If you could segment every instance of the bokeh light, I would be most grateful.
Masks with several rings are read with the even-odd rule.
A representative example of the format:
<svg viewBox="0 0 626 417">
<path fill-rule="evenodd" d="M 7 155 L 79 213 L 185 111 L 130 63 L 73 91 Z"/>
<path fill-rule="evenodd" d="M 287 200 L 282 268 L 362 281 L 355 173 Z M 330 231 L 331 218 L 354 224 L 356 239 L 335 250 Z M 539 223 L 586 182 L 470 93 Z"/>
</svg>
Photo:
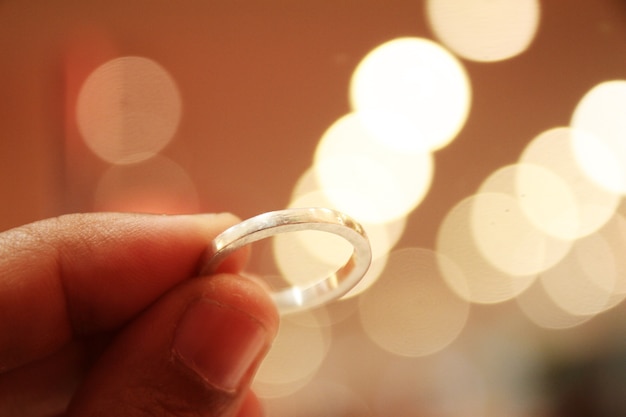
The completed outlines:
<svg viewBox="0 0 626 417">
<path fill-rule="evenodd" d="M 357 298 L 344 299 L 344 298 L 315 308 L 308 311 L 309 315 L 301 315 L 293 314 L 289 315 L 289 319 L 294 323 L 305 326 L 324 327 L 329 327 L 334 326 L 352 317 L 358 310 L 358 305 Z M 312 320 L 310 315 L 312 315 L 316 320 Z"/>
<path fill-rule="evenodd" d="M 200 209 L 198 194 L 194 183 L 182 167 L 171 160 L 162 156 L 157 156 L 141 163 L 126 165 L 112 165 L 99 179 L 93 198 L 93 211 L 114 211 L 164 213 L 193 213 Z"/>
<path fill-rule="evenodd" d="M 574 151 L 573 139 L 574 134 L 571 128 L 565 127 L 558 127 L 543 132 L 531 141 L 526 147 L 520 158 L 520 163 L 544 168 L 557 176 L 567 187 L 567 192 L 563 193 L 561 201 L 555 201 L 556 193 L 549 189 L 541 182 L 530 182 L 531 176 L 527 175 L 518 177 L 519 192 L 527 195 L 529 190 L 542 187 L 546 188 L 546 194 L 553 194 L 546 196 L 538 196 L 537 201 L 545 198 L 542 206 L 549 205 L 555 210 L 560 206 L 565 218 L 570 217 L 569 225 L 562 223 L 560 228 L 556 230 L 558 235 L 565 239 L 576 239 L 595 232 L 605 224 L 615 212 L 621 198 L 619 194 L 612 192 L 590 180 L 585 174 L 578 163 Z M 532 207 L 529 198 L 520 199 L 530 218 L 539 218 L 534 224 L 549 233 L 551 228 Z M 572 214 L 576 215 L 574 219 L 570 218 Z"/>
<path fill-rule="evenodd" d="M 626 129 L 626 80 L 614 80 L 601 83 L 590 90 L 579 102 L 572 116 L 571 125 L 573 129 L 574 148 L 576 157 L 583 169 L 595 182 L 611 191 L 626 194 Z"/>
<path fill-rule="evenodd" d="M 551 267 L 566 255 L 571 246 L 570 236 L 579 229 L 578 213 L 574 198 L 566 183 L 550 171 L 538 165 L 524 164 L 514 164 L 502 167 L 496 170 L 485 179 L 479 187 L 478 194 L 502 194 L 509 197 L 509 206 L 500 211 L 493 210 L 483 203 L 481 210 L 473 209 L 474 226 L 473 230 L 479 247 L 491 262 L 501 266 L 507 262 L 507 258 L 499 258 L 504 253 L 498 253 L 498 245 L 509 245 L 508 249 L 512 254 L 517 253 L 511 261 L 523 263 L 512 263 L 504 270 L 519 274 L 527 274 L 538 273 Z M 500 223 L 480 211 L 490 210 L 493 215 L 499 216 Z M 477 227 L 476 220 L 483 220 L 482 227 Z M 500 252 L 507 249 L 500 247 Z M 523 249 L 528 252 L 519 252 Z"/>
<path fill-rule="evenodd" d="M 169 213 L 231 211 L 243 218 L 286 207 L 328 207 L 344 212 L 362 223 L 371 241 L 374 260 L 363 281 L 343 298 L 303 313 L 281 316 L 280 332 L 252 387 L 272 417 L 499 417 L 626 416 L 626 339 L 623 334 L 626 290 L 626 199 L 626 143 L 626 0 L 431 0 L 320 2 L 70 2 L 0 1 L 2 100 L 0 104 L 3 206 L 2 224 L 5 229 L 69 212 L 107 211 Z M 351 245 L 333 234 L 302 231 L 253 243 L 247 271 L 241 273 L 281 289 L 325 279 L 350 257 Z M 25 406 L 44 409 L 51 402 L 39 397 Z"/>
<path fill-rule="evenodd" d="M 592 316 L 603 312 L 621 302 L 626 294 L 626 260 L 624 260 L 623 251 L 626 247 L 626 224 L 622 216 L 617 216 L 609 223 L 608 227 L 597 233 L 590 235 L 575 242 L 574 246 L 568 257 L 555 267 L 542 275 L 541 280 L 548 294 L 560 308 L 573 315 Z"/>
<path fill-rule="evenodd" d="M 385 256 L 397 242 L 401 236 L 406 222 L 405 218 L 401 218 L 389 224 L 383 223 L 369 223 L 360 221 L 357 217 L 356 219 L 363 227 L 369 239 L 372 251 L 372 257 L 375 259 Z M 346 241 L 338 236 L 326 233 L 322 234 L 316 234 L 321 238 L 329 237 L 327 243 L 318 239 L 311 239 L 304 233 L 297 233 L 293 236 L 302 240 L 302 244 L 306 247 L 309 252 L 316 256 L 321 260 L 329 259 L 338 262 L 346 259 L 345 255 L 349 256 L 352 252 L 352 245 L 345 245 Z M 323 191 L 315 191 L 303 195 L 298 198 L 291 201 L 287 207 L 291 208 L 322 207 L 335 208 L 329 200 Z M 332 243 L 338 239 L 342 244 L 342 249 Z"/>
<path fill-rule="evenodd" d="M 526 50 L 532 42 L 539 26 L 540 18 L 540 4 L 538 0 L 426 0 L 426 11 L 431 26 L 435 34 L 442 43 L 460 56 L 473 61 L 491 62 L 504 60 L 518 55 Z"/>
<path fill-rule="evenodd" d="M 182 111 L 182 102 L 178 88 L 173 78 L 161 65 L 145 57 L 127 56 L 108 61 L 93 71 L 85 81 L 79 93 L 76 111 L 78 128 L 86 144 L 97 156 L 110 163 L 119 164 L 133 163 L 145 160 L 155 155 L 171 141 L 178 127 Z"/>
<path fill-rule="evenodd" d="M 288 395 L 298 390 L 312 380 L 327 354 L 331 340 L 329 328 L 320 326 L 317 322 L 317 317 L 309 312 L 305 312 L 291 317 L 283 317 L 281 323 L 278 334 L 268 354 L 262 363 L 257 373 L 253 386 L 255 393 L 259 396 L 265 398 L 274 398 Z"/>
<path fill-rule="evenodd" d="M 513 166 L 516 183 L 515 195 L 525 215 L 535 227 L 550 236 L 566 240 L 576 237 L 581 229 L 579 209 L 574 194 L 566 182 L 550 170 L 536 165 L 528 164 L 519 164 Z"/>
<path fill-rule="evenodd" d="M 272 238 L 272 251 L 277 266 L 284 280 L 290 285 L 306 287 L 322 280 L 334 272 L 347 261 L 352 253 L 352 246 L 341 237 L 329 233 L 318 231 L 298 231 L 300 232 L 285 233 L 277 235 Z M 307 249 L 315 243 L 320 244 L 329 249 L 329 258 L 320 257 Z"/>
<path fill-rule="evenodd" d="M 276 263 L 287 281 L 296 284 L 311 283 L 311 278 L 305 278 L 304 283 L 302 277 L 311 276 L 318 280 L 338 269 L 351 256 L 353 248 L 345 239 L 332 234 L 313 231 L 304 231 L 300 232 L 280 235 L 273 237 L 273 251 Z M 404 218 L 395 220 L 392 224 L 360 222 L 367 234 L 372 251 L 372 263 L 364 278 L 344 297 L 352 297 L 366 290 L 378 277 L 385 266 L 388 253 L 397 242 L 401 235 L 405 224 Z M 289 208 L 308 207 L 325 207 L 334 208 L 324 192 L 318 190 L 301 195 L 290 202 Z"/>
<path fill-rule="evenodd" d="M 522 275 L 513 276 L 496 267 L 488 261 L 477 246 L 475 233 L 472 226 L 475 196 L 471 196 L 459 202 L 449 211 L 439 227 L 436 244 L 437 251 L 454 262 L 455 267 L 449 267 L 447 263 L 442 263 L 440 267 L 445 281 L 458 295 L 471 302 L 485 304 L 499 303 L 513 298 L 525 290 L 536 279 L 536 274 Z M 459 267 L 463 273 L 457 272 Z"/>
<path fill-rule="evenodd" d="M 548 269 L 561 260 L 567 253 L 571 245 L 569 241 L 559 240 L 546 235 L 534 227 L 526 218 L 516 199 L 510 195 L 502 193 L 478 193 L 472 199 L 471 226 L 476 245 L 485 259 L 498 269 L 512 276 L 532 276 Z"/>
<path fill-rule="evenodd" d="M 550 170 L 538 165 L 518 163 L 501 167 L 484 180 L 479 189 L 481 193 L 493 192 L 507 194 L 513 197 L 529 222 L 545 235 L 568 242 L 580 229 L 578 210 L 575 198 L 567 183 Z"/>
<path fill-rule="evenodd" d="M 431 154 L 426 152 L 407 153 L 391 148 L 376 140 L 364 127 L 360 118 L 354 113 L 341 118 L 328 129 L 319 143 L 315 154 L 314 167 L 319 185 L 334 207 L 351 215 L 360 221 L 371 223 L 386 223 L 405 216 L 421 202 L 430 187 L 433 174 L 433 159 Z"/>
<path fill-rule="evenodd" d="M 353 216 L 365 229 L 372 246 L 373 258 L 377 258 L 390 251 L 398 242 L 405 230 L 407 221 L 407 216 L 403 216 L 384 223 L 378 222 L 371 223 L 355 216 Z M 304 172 L 297 181 L 293 189 L 288 207 L 325 207 L 338 209 L 329 199 L 327 195 L 320 187 L 317 181 L 314 169 L 311 167 Z"/>
<path fill-rule="evenodd" d="M 626 248 L 626 221 L 621 214 L 617 214 L 597 232 L 577 240 L 567 257 L 553 268 L 545 272 L 537 282 L 517 298 L 517 302 L 524 313 L 538 326 L 553 329 L 575 327 L 616 306 L 626 297 L 626 259 L 622 256 Z"/>
<path fill-rule="evenodd" d="M 387 145 L 403 151 L 433 151 L 444 147 L 454 139 L 464 124 L 468 115 L 471 102 L 471 90 L 469 81 L 464 69 L 455 57 L 437 43 L 426 39 L 406 37 L 392 40 L 377 47 L 364 58 L 355 70 L 350 85 L 350 95 L 352 107 L 360 116 L 363 123 L 373 136 Z"/>
<path fill-rule="evenodd" d="M 589 320 L 592 316 L 574 315 L 567 312 L 557 305 L 548 293 L 541 280 L 537 280 L 529 288 L 515 299 L 520 308 L 527 318 L 540 327 L 548 329 L 563 329 L 575 327 Z"/>
<path fill-rule="evenodd" d="M 431 250 L 412 248 L 406 248 L 391 253 L 385 270 L 379 280 L 366 292 L 361 295 L 359 301 L 359 311 L 362 327 L 372 341 L 383 349 L 396 355 L 414 357 L 429 355 L 442 350 L 456 339 L 464 327 L 469 313 L 469 303 L 459 297 L 446 286 L 442 279 L 439 267 L 443 263 L 449 264 L 448 269 L 454 268 L 452 263 Z"/>
</svg>

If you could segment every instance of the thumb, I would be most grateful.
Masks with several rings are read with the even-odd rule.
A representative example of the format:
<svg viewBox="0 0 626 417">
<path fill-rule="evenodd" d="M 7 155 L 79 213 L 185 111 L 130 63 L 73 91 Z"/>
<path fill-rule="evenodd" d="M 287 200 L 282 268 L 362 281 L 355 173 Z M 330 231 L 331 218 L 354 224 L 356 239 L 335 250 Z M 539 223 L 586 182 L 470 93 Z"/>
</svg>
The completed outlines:
<svg viewBox="0 0 626 417">
<path fill-rule="evenodd" d="M 249 384 L 260 362 L 269 348 L 278 326 L 278 314 L 266 291 L 257 283 L 237 275 L 222 274 L 187 281 L 174 289 L 127 326 L 117 337 L 95 366 L 74 398 L 68 416 L 118 415 L 129 416 L 233 416 L 243 401 L 249 397 Z"/>
</svg>

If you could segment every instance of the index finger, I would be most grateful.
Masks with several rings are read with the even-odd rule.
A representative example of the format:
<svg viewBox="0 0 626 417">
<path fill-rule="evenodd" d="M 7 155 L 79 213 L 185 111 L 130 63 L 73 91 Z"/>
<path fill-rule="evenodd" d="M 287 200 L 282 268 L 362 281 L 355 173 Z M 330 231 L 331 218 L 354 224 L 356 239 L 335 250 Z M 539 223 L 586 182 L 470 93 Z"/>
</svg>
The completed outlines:
<svg viewBox="0 0 626 417">
<path fill-rule="evenodd" d="M 31 224 L 0 234 L 0 372 L 8 370 L 52 353 L 76 336 L 111 331 L 121 326 L 152 303 L 176 284 L 197 274 L 198 263 L 207 246 L 216 235 L 239 220 L 231 214 L 183 216 L 167 216 L 105 213 L 68 215 Z M 245 259 L 240 256 L 233 259 L 222 269 L 233 273 L 242 268 Z"/>
</svg>

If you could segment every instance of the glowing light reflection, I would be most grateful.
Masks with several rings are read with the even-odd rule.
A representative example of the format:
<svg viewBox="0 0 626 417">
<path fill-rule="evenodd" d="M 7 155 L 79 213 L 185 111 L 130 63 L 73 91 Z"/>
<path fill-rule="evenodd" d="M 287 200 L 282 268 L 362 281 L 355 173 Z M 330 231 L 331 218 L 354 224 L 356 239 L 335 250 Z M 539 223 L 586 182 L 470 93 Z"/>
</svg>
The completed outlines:
<svg viewBox="0 0 626 417">
<path fill-rule="evenodd" d="M 350 256 L 353 249 L 351 245 L 341 237 L 326 233 L 306 232 L 279 235 L 273 238 L 273 252 L 276 263 L 287 281 L 294 283 L 301 283 L 302 277 L 313 276 L 320 279 L 338 269 Z M 361 222 L 368 236 L 372 250 L 373 261 L 365 276 L 344 298 L 349 298 L 361 293 L 374 283 L 384 268 L 386 263 L 388 252 L 400 236 L 405 224 L 404 219 L 399 219 L 390 226 L 383 224 L 373 224 Z M 290 202 L 289 207 L 334 207 L 323 192 L 318 190 L 301 195 Z M 308 182 L 311 175 L 304 175 L 299 183 Z M 299 258 L 298 252 L 304 252 L 304 260 Z M 318 262 L 317 266 L 310 264 Z"/>
<path fill-rule="evenodd" d="M 488 62 L 504 60 L 518 55 L 527 49 L 536 35 L 540 19 L 540 4 L 538 0 L 495 1 L 475 0 L 428 0 L 426 4 L 426 10 L 429 21 L 436 36 L 449 48 L 457 54 L 469 60 Z"/>
<path fill-rule="evenodd" d="M 387 267 L 379 280 L 366 292 L 361 295 L 359 301 L 359 312 L 362 325 L 368 336 L 380 347 L 396 355 L 415 357 L 428 355 L 443 349 L 456 339 L 465 325 L 469 312 L 469 303 L 458 297 L 444 284 L 439 271 L 439 264 L 447 262 L 452 269 L 451 263 L 431 250 L 410 248 L 391 252 Z"/>
<path fill-rule="evenodd" d="M 284 280 L 293 285 L 304 287 L 311 285 L 324 279 L 339 268 L 349 257 L 351 253 L 351 246 L 341 238 L 324 232 L 314 231 L 301 231 L 303 232 L 286 233 L 277 235 L 272 238 L 272 249 L 277 266 Z M 329 259 L 319 257 L 308 251 L 305 242 L 306 238 L 326 244 L 330 243 L 331 247 L 340 248 L 340 252 L 344 252 L 341 258 L 337 260 L 334 255 Z M 304 234 L 305 238 L 298 238 L 296 234 Z"/>
<path fill-rule="evenodd" d="M 350 214 L 361 222 L 376 223 L 385 223 L 405 216 L 421 202 L 430 187 L 433 173 L 433 159 L 430 153 L 404 153 L 390 148 L 373 139 L 355 114 L 351 114 L 341 118 L 327 130 L 318 145 L 315 156 L 314 167 L 319 185 L 335 208 Z"/>
<path fill-rule="evenodd" d="M 400 38 L 384 43 L 373 50 L 360 62 L 353 75 L 350 87 L 350 96 L 353 109 L 361 116 L 363 123 L 373 136 L 387 145 L 403 151 L 432 151 L 442 148 L 452 141 L 465 123 L 469 110 L 471 98 L 471 90 L 468 78 L 460 62 L 451 54 L 438 44 L 429 40 L 420 38 Z"/>
<path fill-rule="evenodd" d="M 564 240 L 570 240 L 579 234 L 581 227 L 579 207 L 571 189 L 565 181 L 548 169 L 535 165 L 517 164 L 515 168 L 516 189 L 515 194 L 520 205 L 530 222 L 547 235 Z"/>
<path fill-rule="evenodd" d="M 159 64 L 149 59 L 141 57 L 120 57 L 107 62 L 96 69 L 85 81 L 79 93 L 76 112 L 78 127 L 85 142 L 94 153 L 105 161 L 116 164 L 127 164 L 145 160 L 155 155 L 169 143 L 177 130 L 181 115 L 182 104 L 180 94 L 175 82 L 168 72 Z"/>
<path fill-rule="evenodd" d="M 572 141 L 574 134 L 571 128 L 561 127 L 548 130 L 539 135 L 529 143 L 519 159 L 522 164 L 541 167 L 548 170 L 566 183 L 568 195 L 563 195 L 564 199 L 572 199 L 565 204 L 572 204 L 570 208 L 562 207 L 564 212 L 577 213 L 576 220 L 571 222 L 569 227 L 561 227 L 558 234 L 565 239 L 576 239 L 595 232 L 605 224 L 616 211 L 620 198 L 618 194 L 601 187 L 589 179 L 582 170 L 576 159 Z M 538 185 L 528 181 L 530 176 L 518 177 L 518 184 L 521 193 Z M 530 206 L 529 199 L 524 199 L 523 205 L 532 220 L 534 211 Z M 554 200 L 553 195 L 547 197 L 547 204 L 553 204 L 558 208 L 559 202 Z M 539 227 L 546 222 L 540 220 L 534 223 Z M 541 229 L 548 232 L 545 227 Z"/>
<path fill-rule="evenodd" d="M 351 256 L 353 247 L 341 237 L 328 233 L 312 231 L 302 231 L 302 232 L 278 235 L 273 238 L 273 252 L 276 263 L 287 281 L 295 284 L 311 283 L 324 277 L 338 269 Z M 368 288 L 378 277 L 385 266 L 388 252 L 395 243 L 401 233 L 396 233 L 391 237 L 387 224 L 377 224 L 361 223 L 369 238 L 372 250 L 373 261 L 368 271 L 359 284 L 348 293 L 345 298 L 355 296 Z M 289 204 L 289 208 L 300 207 L 328 207 L 333 208 L 323 192 L 318 191 L 302 195 Z M 401 221 L 395 221 L 392 226 L 396 226 Z M 389 241 L 392 237 L 396 241 Z"/>
<path fill-rule="evenodd" d="M 397 243 L 402 236 L 406 228 L 407 216 L 397 218 L 385 223 L 376 222 L 374 223 L 368 222 L 363 219 L 353 216 L 365 229 L 372 245 L 373 258 L 376 258 L 390 251 Z M 326 207 L 338 209 L 330 200 L 318 184 L 314 169 L 310 167 L 301 175 L 293 189 L 288 207 Z"/>
<path fill-rule="evenodd" d="M 550 238 L 535 228 L 527 220 L 518 204 L 516 199 L 509 195 L 501 193 L 479 193 L 472 198 L 472 231 L 476 244 L 484 258 L 497 268 L 513 276 L 531 276 L 539 273 L 553 266 L 566 255 L 571 243 Z"/>
<path fill-rule="evenodd" d="M 615 80 L 601 83 L 589 91 L 578 104 L 572 117 L 571 123 L 573 130 L 574 147 L 576 158 L 583 169 L 591 179 L 607 189 L 617 193 L 626 194 L 626 130 L 626 117 L 624 117 L 624 108 L 626 108 L 626 80 Z"/>
<path fill-rule="evenodd" d="M 539 230 L 545 234 L 561 240 L 568 240 L 580 230 L 580 224 L 576 200 L 566 182 L 551 171 L 541 166 L 530 164 L 515 164 L 500 168 L 490 175 L 481 185 L 479 192 L 491 192 L 504 193 L 514 197 L 528 220 Z"/>
<path fill-rule="evenodd" d="M 563 329 L 577 326 L 589 320 L 591 316 L 574 315 L 567 312 L 557 305 L 547 292 L 541 281 L 537 280 L 529 289 L 516 298 L 518 305 L 527 318 L 540 327 L 550 329 Z"/>
<path fill-rule="evenodd" d="M 565 311 L 573 315 L 586 316 L 593 316 L 603 312 L 621 302 L 626 294 L 626 278 L 623 274 L 626 270 L 622 252 L 626 247 L 626 238 L 622 233 L 626 231 L 626 226 L 622 217 L 616 217 L 601 232 L 590 235 L 576 242 L 570 255 L 554 268 L 542 275 L 541 280 L 548 294 L 557 305 Z"/>
<path fill-rule="evenodd" d="M 330 334 L 328 328 L 317 325 L 303 325 L 288 317 L 283 317 L 279 331 L 270 351 L 258 370 L 253 386 L 255 393 L 259 396 L 265 398 L 274 398 L 289 395 L 308 383 L 320 366 L 328 351 L 330 344 Z M 307 315 L 306 319 L 300 316 L 299 321 L 305 320 L 309 323 L 313 323 L 318 319 L 309 313 L 302 313 L 298 315 Z"/>
<path fill-rule="evenodd" d="M 439 228 L 436 245 L 436 250 L 452 260 L 457 267 L 449 268 L 445 262 L 440 266 L 445 282 L 460 296 L 469 301 L 484 304 L 498 303 L 512 299 L 526 289 L 536 278 L 536 274 L 512 276 L 497 268 L 487 261 L 477 246 L 472 225 L 472 215 L 475 197 L 468 197 L 460 202 L 449 211 Z M 457 268 L 463 272 L 459 274 Z"/>
<path fill-rule="evenodd" d="M 498 194 L 507 195 L 509 199 L 499 211 L 489 207 L 489 203 L 481 204 L 481 209 L 473 209 L 473 232 L 481 252 L 491 262 L 504 270 L 515 275 L 528 275 L 540 273 L 558 263 L 570 251 L 572 240 L 562 239 L 560 235 L 579 230 L 579 223 L 574 199 L 565 183 L 554 174 L 546 169 L 536 165 L 516 164 L 502 167 L 491 174 L 480 186 L 478 195 Z M 491 219 L 487 212 L 498 217 Z M 477 197 L 479 202 L 485 197 Z M 504 256 L 507 251 L 510 256 Z"/>
<path fill-rule="evenodd" d="M 366 232 L 371 245 L 373 258 L 376 259 L 386 255 L 397 242 L 405 228 L 407 219 L 403 217 L 390 223 L 372 223 L 364 222 L 357 218 L 356 219 L 362 225 Z M 328 245 L 323 242 L 308 239 L 304 234 L 295 234 L 294 236 L 302 239 L 304 244 L 310 252 L 322 260 L 327 259 L 335 259 L 339 262 L 352 252 L 345 249 L 339 250 L 334 247 L 329 240 Z M 324 207 L 335 208 L 322 190 L 302 195 L 298 198 L 291 201 L 288 206 L 289 208 L 306 207 Z M 332 255 L 331 252 L 337 252 Z"/>
</svg>

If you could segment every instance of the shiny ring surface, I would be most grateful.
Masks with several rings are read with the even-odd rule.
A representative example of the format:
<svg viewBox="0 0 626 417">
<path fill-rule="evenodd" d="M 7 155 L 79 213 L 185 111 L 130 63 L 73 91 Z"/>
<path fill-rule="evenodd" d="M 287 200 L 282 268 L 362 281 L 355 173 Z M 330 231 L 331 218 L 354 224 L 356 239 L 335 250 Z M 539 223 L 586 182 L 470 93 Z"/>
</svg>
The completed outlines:
<svg viewBox="0 0 626 417">
<path fill-rule="evenodd" d="M 361 225 L 346 214 L 326 208 L 292 208 L 264 213 L 243 221 L 229 228 L 216 237 L 208 249 L 207 257 L 208 261 L 202 271 L 203 275 L 212 273 L 225 258 L 235 250 L 257 241 L 282 233 L 310 230 L 329 232 L 340 236 L 353 245 L 354 249 L 352 254 L 345 264 L 336 271 L 323 279 L 308 286 L 293 286 L 272 292 L 272 297 L 281 313 L 292 313 L 316 307 L 343 296 L 359 283 L 369 268 L 372 256 L 369 241 Z"/>
</svg>

